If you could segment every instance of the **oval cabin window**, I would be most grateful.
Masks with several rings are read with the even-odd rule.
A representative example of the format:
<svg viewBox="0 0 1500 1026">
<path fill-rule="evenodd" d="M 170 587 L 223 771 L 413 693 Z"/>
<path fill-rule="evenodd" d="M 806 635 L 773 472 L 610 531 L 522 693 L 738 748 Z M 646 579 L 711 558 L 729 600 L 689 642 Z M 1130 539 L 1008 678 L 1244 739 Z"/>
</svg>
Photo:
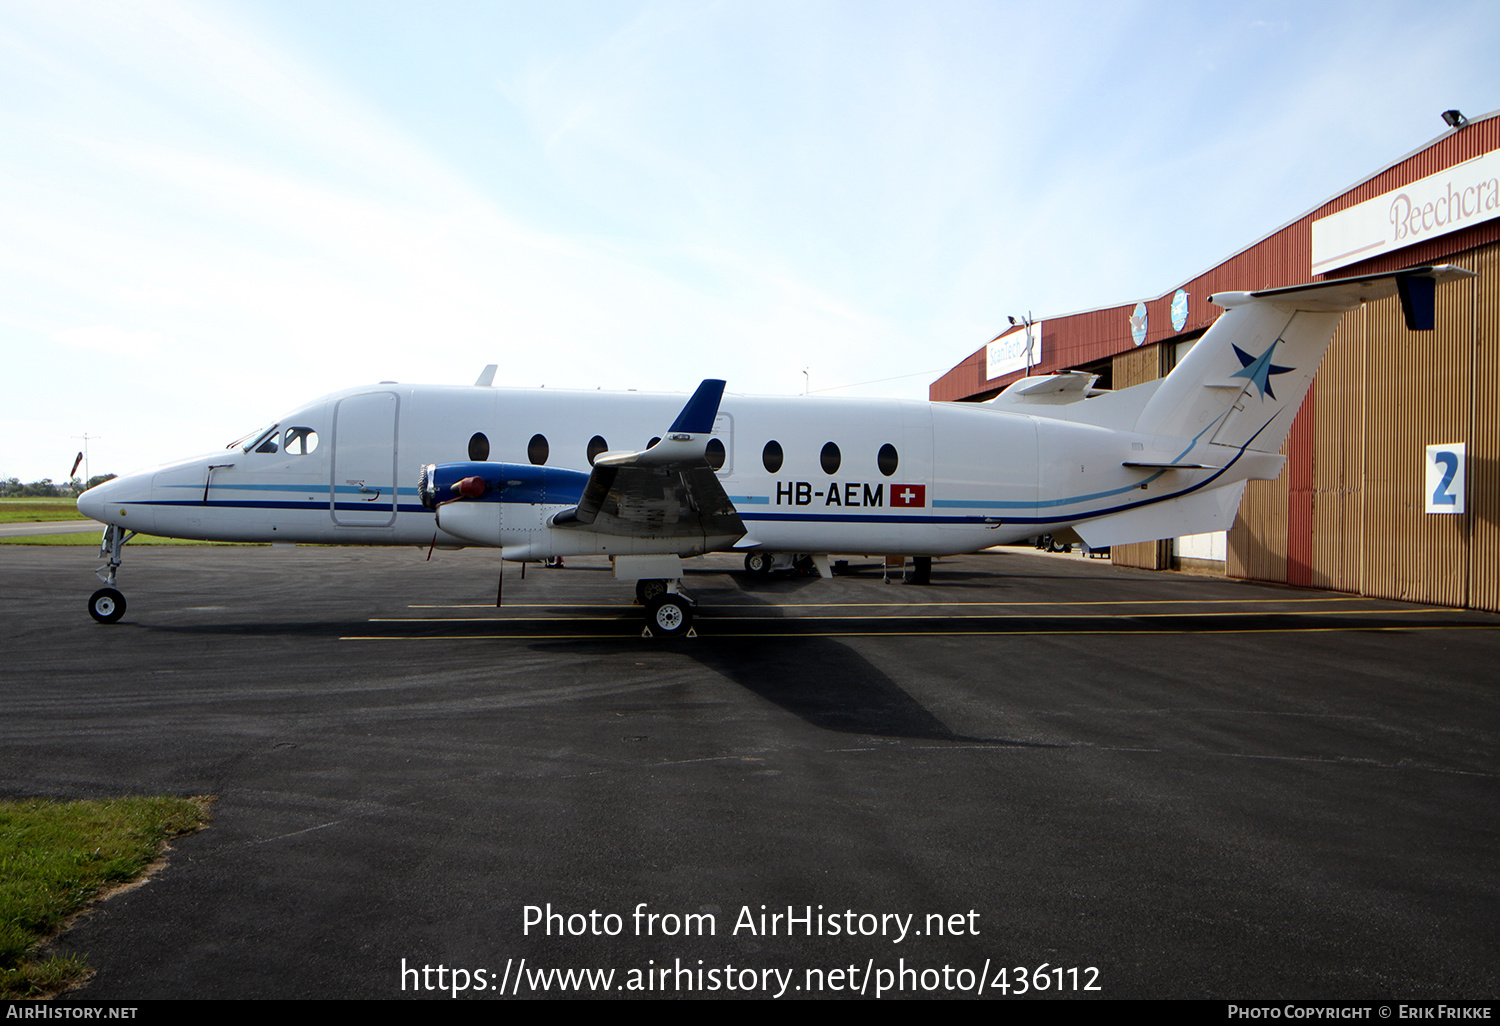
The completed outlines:
<svg viewBox="0 0 1500 1026">
<path fill-rule="evenodd" d="M 705 455 L 710 466 L 716 471 L 723 468 L 726 458 L 726 450 L 722 441 L 717 438 L 711 438 L 707 444 Z"/>
<path fill-rule="evenodd" d="M 490 452 L 490 445 L 486 435 L 481 432 L 477 432 L 471 436 L 468 445 L 468 457 L 470 461 L 483 462 L 488 460 Z"/>
<path fill-rule="evenodd" d="M 767 472 L 774 473 L 779 471 L 783 463 L 783 450 L 777 441 L 772 440 L 766 443 L 762 453 L 763 464 Z"/>
<path fill-rule="evenodd" d="M 841 463 L 841 454 L 838 446 L 834 442 L 829 442 L 821 449 L 820 460 L 823 471 L 830 476 L 838 472 Z"/>
<path fill-rule="evenodd" d="M 605 439 L 601 436 L 596 435 L 589 441 L 587 449 L 587 457 L 589 465 L 593 466 L 597 457 L 608 450 L 608 445 Z"/>
<path fill-rule="evenodd" d="M 899 459 L 896 448 L 888 443 L 881 446 L 877 458 L 878 469 L 882 475 L 888 477 L 893 475 L 898 467 Z"/>
<path fill-rule="evenodd" d="M 549 445 L 547 439 L 539 433 L 532 436 L 528 444 L 527 451 L 528 459 L 532 465 L 544 465 L 547 461 L 549 454 Z"/>
</svg>

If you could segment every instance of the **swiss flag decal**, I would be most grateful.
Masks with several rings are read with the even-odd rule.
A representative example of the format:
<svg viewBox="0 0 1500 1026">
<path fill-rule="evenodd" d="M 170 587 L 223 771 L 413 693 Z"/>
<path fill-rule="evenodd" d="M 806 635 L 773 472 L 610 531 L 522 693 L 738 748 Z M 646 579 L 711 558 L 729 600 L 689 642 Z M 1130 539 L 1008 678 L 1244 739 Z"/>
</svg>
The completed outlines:
<svg viewBox="0 0 1500 1026">
<path fill-rule="evenodd" d="M 890 497 L 890 507 L 925 507 L 926 503 L 925 494 L 925 485 L 915 484 L 910 485 L 899 484 L 891 486 Z"/>
</svg>

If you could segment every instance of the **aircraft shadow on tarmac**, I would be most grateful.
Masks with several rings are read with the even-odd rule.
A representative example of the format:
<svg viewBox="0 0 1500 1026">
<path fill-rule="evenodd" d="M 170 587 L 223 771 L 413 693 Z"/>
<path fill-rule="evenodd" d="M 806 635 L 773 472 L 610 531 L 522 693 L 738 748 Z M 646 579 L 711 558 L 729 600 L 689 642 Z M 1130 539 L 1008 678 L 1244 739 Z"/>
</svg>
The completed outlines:
<svg viewBox="0 0 1500 1026">
<path fill-rule="evenodd" d="M 640 614 L 624 605 L 552 605 L 513 615 L 404 616 L 363 620 L 247 622 L 156 625 L 123 623 L 120 627 L 182 634 L 321 638 L 331 640 L 448 640 L 465 647 L 454 657 L 467 658 L 472 646 L 497 641 L 523 641 L 536 650 L 597 651 L 602 659 L 639 652 L 644 645 L 675 651 L 820 729 L 879 737 L 1025 747 L 1056 747 L 1022 740 L 972 737 L 951 729 L 844 639 L 853 636 L 1020 635 L 1139 634 L 1319 629 L 1369 630 L 1459 624 L 1450 611 L 1423 611 L 1424 617 L 1389 615 L 1320 615 L 1257 611 L 1104 616 L 1010 615 L 986 602 L 984 615 L 945 616 L 929 610 L 926 589 L 892 586 L 889 597 L 896 609 L 877 615 L 850 613 L 809 603 L 799 610 L 785 600 L 817 582 L 813 577 L 784 576 L 756 580 L 734 574 L 722 583 L 703 577 L 687 582 L 702 604 L 697 637 L 667 641 L 639 637 Z M 986 587 L 995 588 L 995 574 L 982 575 Z M 946 588 L 956 584 L 945 575 L 938 580 Z"/>
<path fill-rule="evenodd" d="M 722 639 L 690 652 L 707 668 L 822 730 L 889 738 L 959 742 L 1007 747 L 1060 747 L 1056 745 L 1010 739 L 973 737 L 954 731 L 863 656 L 846 645 L 830 638 L 787 638 L 772 646 L 752 639 Z"/>
</svg>

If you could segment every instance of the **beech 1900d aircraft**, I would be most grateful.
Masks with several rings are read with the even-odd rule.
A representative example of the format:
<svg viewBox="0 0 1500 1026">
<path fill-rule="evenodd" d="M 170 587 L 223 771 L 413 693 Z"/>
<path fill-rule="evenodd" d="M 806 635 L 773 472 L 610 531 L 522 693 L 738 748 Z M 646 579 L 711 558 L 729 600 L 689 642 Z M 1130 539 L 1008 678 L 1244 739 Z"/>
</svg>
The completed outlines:
<svg viewBox="0 0 1500 1026">
<path fill-rule="evenodd" d="M 777 560 L 807 557 L 828 577 L 830 553 L 927 557 L 960 554 L 1071 528 L 1093 548 L 1229 528 L 1248 480 L 1277 478 L 1285 459 L 1277 454 L 1343 313 L 1371 299 L 1400 294 L 1409 329 L 1432 329 L 1437 284 L 1473 274 L 1445 265 L 1255 292 L 1224 292 L 1209 298 L 1225 310 L 1168 377 L 1112 392 L 1094 389 L 1095 377 L 1078 371 L 1024 378 L 985 404 L 724 395 L 724 381 L 706 379 L 689 399 L 670 395 L 494 388 L 491 366 L 473 387 L 378 384 L 326 395 L 217 452 L 113 479 L 80 495 L 78 509 L 104 524 L 102 587 L 90 598 L 90 614 L 103 623 L 120 619 L 126 604 L 115 583 L 123 545 L 135 532 L 211 540 L 496 547 L 505 561 L 533 561 L 584 554 L 611 555 L 616 578 L 636 581 L 651 633 L 668 636 L 689 631 L 694 603 L 679 589 L 683 559 L 717 551 L 744 551 L 750 572 L 767 572 Z"/>
</svg>

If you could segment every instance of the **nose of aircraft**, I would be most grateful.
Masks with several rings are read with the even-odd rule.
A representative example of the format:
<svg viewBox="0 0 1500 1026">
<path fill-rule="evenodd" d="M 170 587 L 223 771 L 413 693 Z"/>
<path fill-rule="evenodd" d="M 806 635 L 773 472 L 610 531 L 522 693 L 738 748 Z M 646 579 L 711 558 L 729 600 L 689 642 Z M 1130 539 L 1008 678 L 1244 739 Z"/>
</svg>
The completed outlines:
<svg viewBox="0 0 1500 1026">
<path fill-rule="evenodd" d="M 78 510 L 84 515 L 99 522 L 105 522 L 104 507 L 105 497 L 112 482 L 104 482 L 89 489 L 79 495 L 76 502 Z"/>
<path fill-rule="evenodd" d="M 117 504 L 141 498 L 142 486 L 149 492 L 150 477 L 146 475 L 130 475 L 111 479 L 85 491 L 77 498 L 77 509 L 86 516 L 102 523 L 111 523 L 110 512 L 105 504 Z"/>
</svg>

